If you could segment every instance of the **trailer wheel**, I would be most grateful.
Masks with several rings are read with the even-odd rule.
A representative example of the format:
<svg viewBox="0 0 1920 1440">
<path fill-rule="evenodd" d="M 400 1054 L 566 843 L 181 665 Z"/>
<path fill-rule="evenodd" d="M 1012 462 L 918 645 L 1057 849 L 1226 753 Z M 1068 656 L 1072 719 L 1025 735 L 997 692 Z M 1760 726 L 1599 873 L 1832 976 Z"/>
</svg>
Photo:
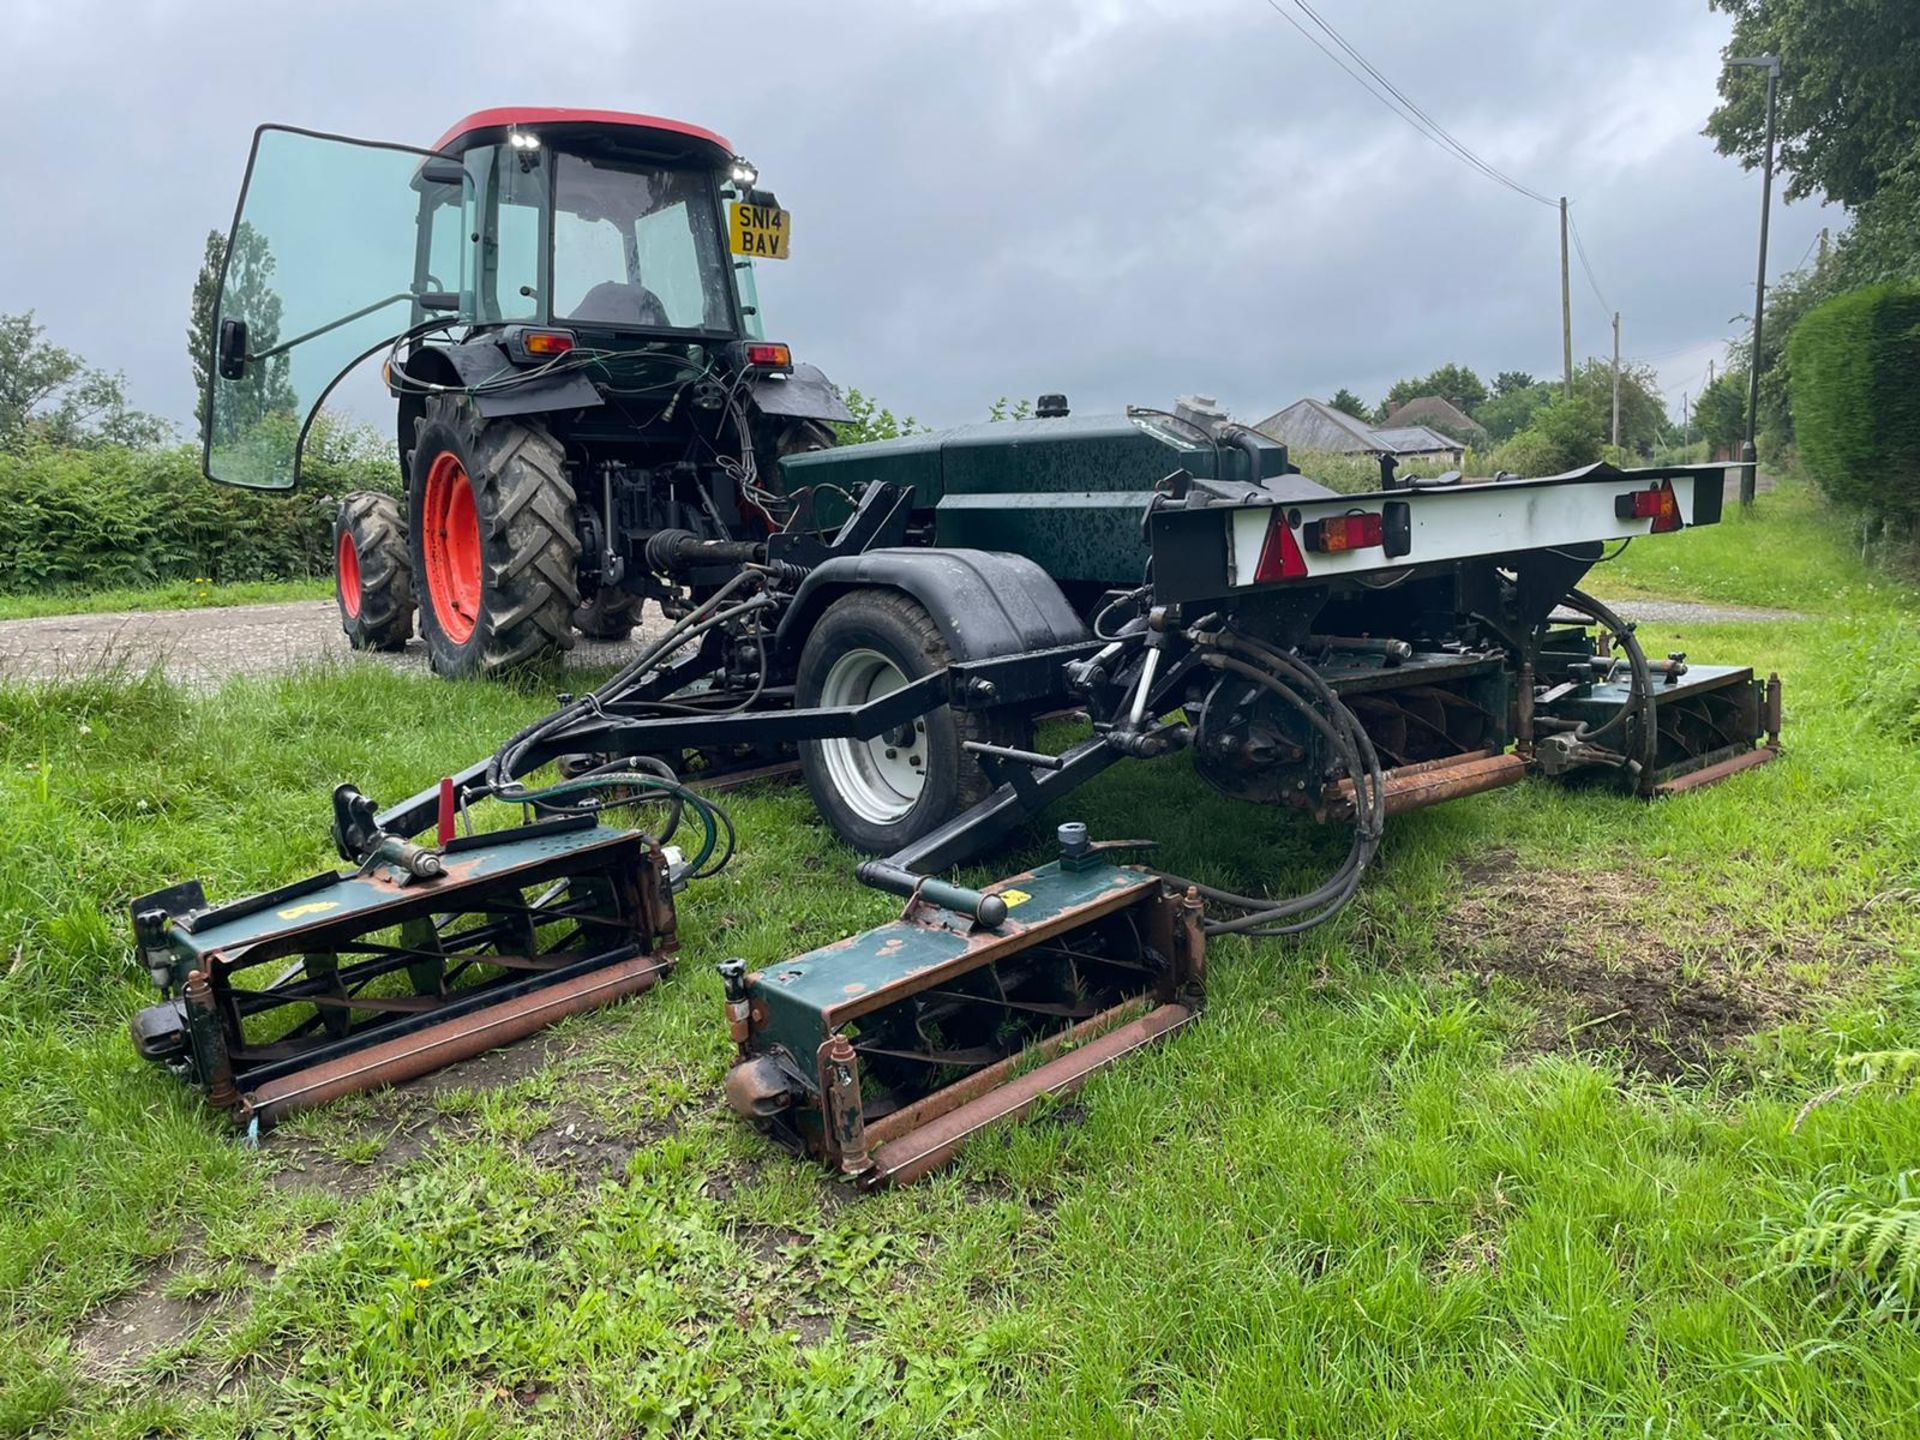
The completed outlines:
<svg viewBox="0 0 1920 1440">
<path fill-rule="evenodd" d="M 617 642 L 626 640 L 638 622 L 642 602 L 639 597 L 604 587 L 591 600 L 576 607 L 573 613 L 573 625 L 581 634 L 592 641 Z"/>
<path fill-rule="evenodd" d="M 495 675 L 572 647 L 580 543 L 574 524 L 575 493 L 564 469 L 562 446 L 545 428 L 513 420 L 485 421 L 465 396 L 432 396 L 416 429 L 409 488 L 414 570 L 422 592 L 420 619 L 433 670 L 446 677 Z"/>
<path fill-rule="evenodd" d="M 406 521 L 398 502 L 385 494 L 358 491 L 345 497 L 337 513 L 333 531 L 337 604 L 343 630 L 354 650 L 402 650 L 413 632 L 415 602 Z"/>
<path fill-rule="evenodd" d="M 835 831 L 852 846 L 870 853 L 891 853 L 986 797 L 992 787 L 978 763 L 961 747 L 970 740 L 1018 746 L 1031 744 L 1030 722 L 942 707 L 871 741 L 840 739 L 800 743 L 800 763 L 815 804 Z M 808 636 L 796 671 L 796 703 L 801 707 L 855 705 L 880 698 L 951 663 L 947 642 L 926 610 L 907 596 L 890 590 L 866 589 L 851 592 L 829 606 Z"/>
</svg>

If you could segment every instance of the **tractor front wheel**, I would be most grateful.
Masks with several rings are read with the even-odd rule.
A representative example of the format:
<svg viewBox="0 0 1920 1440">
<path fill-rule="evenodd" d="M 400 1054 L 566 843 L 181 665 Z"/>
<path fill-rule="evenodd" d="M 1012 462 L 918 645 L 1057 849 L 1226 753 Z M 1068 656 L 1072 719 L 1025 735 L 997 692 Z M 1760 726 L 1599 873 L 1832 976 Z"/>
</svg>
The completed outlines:
<svg viewBox="0 0 1920 1440">
<path fill-rule="evenodd" d="M 336 598 L 343 630 L 354 650 L 402 650 L 413 632 L 415 606 L 406 520 L 396 499 L 372 491 L 348 494 L 335 517 L 334 531 Z"/>
<path fill-rule="evenodd" d="M 573 623 L 580 634 L 591 640 L 606 642 L 618 642 L 627 640 L 638 622 L 642 602 L 640 598 L 615 589 L 603 586 L 591 600 L 580 605 L 574 610 Z"/>
<path fill-rule="evenodd" d="M 1022 747 L 1031 744 L 1031 723 L 942 706 L 869 741 L 849 738 L 802 742 L 798 747 L 802 771 L 817 808 L 844 840 L 865 852 L 883 854 L 898 850 L 984 798 L 992 787 L 976 759 L 963 746 L 970 740 Z M 948 643 L 926 609 L 903 593 L 864 588 L 850 592 L 828 607 L 809 635 L 796 670 L 796 704 L 801 707 L 857 706 L 880 698 L 950 664 Z"/>
<path fill-rule="evenodd" d="M 581 547 L 574 523 L 575 493 L 565 471 L 562 445 L 542 427 L 513 420 L 485 421 L 466 397 L 433 396 L 416 428 L 409 487 L 414 570 L 421 593 L 421 628 L 435 673 L 454 678 L 493 675 L 572 647 L 572 616 L 579 601 L 577 571 Z"/>
</svg>

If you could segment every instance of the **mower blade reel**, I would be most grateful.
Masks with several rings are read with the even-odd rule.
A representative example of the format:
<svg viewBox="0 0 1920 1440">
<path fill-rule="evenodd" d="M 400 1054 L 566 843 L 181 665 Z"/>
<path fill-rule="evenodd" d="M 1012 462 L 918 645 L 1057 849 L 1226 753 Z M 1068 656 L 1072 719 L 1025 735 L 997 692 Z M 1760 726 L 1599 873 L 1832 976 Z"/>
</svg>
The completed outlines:
<svg viewBox="0 0 1920 1440">
<path fill-rule="evenodd" d="M 1181 893 L 1151 871 L 1109 864 L 1090 854 L 1070 857 L 987 888 L 1007 904 L 1006 917 L 994 928 L 916 896 L 901 919 L 750 975 L 739 961 L 724 967 L 728 1016 L 740 1053 L 725 1087 L 730 1106 L 787 1147 L 812 1155 L 867 1189 L 912 1182 L 947 1162 L 967 1139 L 994 1122 L 1022 1115 L 1044 1096 L 1066 1094 L 1126 1054 L 1178 1029 L 1200 1011 L 1205 987 L 1200 897 Z"/>
<path fill-rule="evenodd" d="M 135 927 L 148 967 L 169 997 L 134 1017 L 134 1040 L 143 1057 L 166 1065 L 240 1122 L 269 1126 L 293 1111 L 420 1076 L 527 1036 L 560 1019 L 650 988 L 673 964 L 675 918 L 666 858 L 650 838 L 575 816 L 453 841 L 438 851 L 441 873 L 423 879 L 378 865 L 366 873 L 326 873 L 261 896 L 209 907 L 197 887 L 174 887 L 134 902 Z"/>
</svg>

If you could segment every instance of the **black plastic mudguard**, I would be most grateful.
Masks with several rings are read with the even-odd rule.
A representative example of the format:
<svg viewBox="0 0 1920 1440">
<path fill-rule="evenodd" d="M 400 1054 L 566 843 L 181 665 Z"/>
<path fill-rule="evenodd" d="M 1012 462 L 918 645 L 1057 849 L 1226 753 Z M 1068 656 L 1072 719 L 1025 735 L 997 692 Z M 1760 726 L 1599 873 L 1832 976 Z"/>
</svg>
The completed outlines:
<svg viewBox="0 0 1920 1440">
<path fill-rule="evenodd" d="M 797 364 L 790 375 L 763 375 L 754 382 L 751 393 L 752 404 L 764 415 L 792 419 L 811 419 L 835 423 L 850 422 L 853 417 L 838 392 L 818 368 L 808 364 Z"/>
<path fill-rule="evenodd" d="M 797 651 L 820 613 L 837 597 L 857 588 L 885 588 L 903 592 L 923 606 L 938 625 L 955 661 L 982 659 L 1076 643 L 1089 638 L 1086 626 L 1052 579 L 1034 561 L 1019 555 L 968 549 L 892 548 L 830 559 L 813 570 L 802 583 L 777 632 L 776 645 L 783 654 Z"/>
</svg>

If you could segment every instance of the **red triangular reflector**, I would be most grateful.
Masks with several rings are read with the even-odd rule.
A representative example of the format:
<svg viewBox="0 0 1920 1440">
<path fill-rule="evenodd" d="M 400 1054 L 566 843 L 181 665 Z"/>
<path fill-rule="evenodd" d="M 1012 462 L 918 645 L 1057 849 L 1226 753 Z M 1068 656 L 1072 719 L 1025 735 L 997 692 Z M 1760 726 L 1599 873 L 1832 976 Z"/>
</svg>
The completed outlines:
<svg viewBox="0 0 1920 1440">
<path fill-rule="evenodd" d="M 1291 527 L 1287 523 L 1284 510 L 1275 508 L 1253 579 L 1257 583 L 1305 577 L 1308 572 L 1301 549 Z"/>
</svg>

